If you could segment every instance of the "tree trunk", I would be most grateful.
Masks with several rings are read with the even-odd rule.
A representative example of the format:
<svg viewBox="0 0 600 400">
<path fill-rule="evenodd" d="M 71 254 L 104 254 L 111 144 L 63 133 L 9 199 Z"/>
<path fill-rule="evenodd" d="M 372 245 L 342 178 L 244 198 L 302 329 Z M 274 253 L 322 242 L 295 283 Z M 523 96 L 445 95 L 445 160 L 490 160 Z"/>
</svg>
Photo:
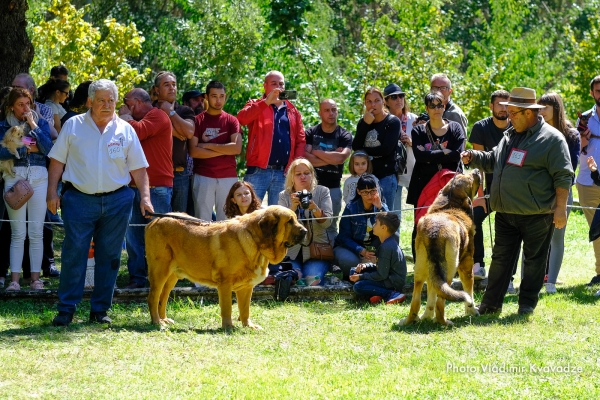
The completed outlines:
<svg viewBox="0 0 600 400">
<path fill-rule="evenodd" d="M 20 73 L 28 72 L 34 56 L 34 49 L 32 44 L 27 35 L 26 29 L 27 23 L 25 14 L 28 8 L 27 0 L 0 0 L 0 87 L 10 86 L 15 76 Z"/>
</svg>

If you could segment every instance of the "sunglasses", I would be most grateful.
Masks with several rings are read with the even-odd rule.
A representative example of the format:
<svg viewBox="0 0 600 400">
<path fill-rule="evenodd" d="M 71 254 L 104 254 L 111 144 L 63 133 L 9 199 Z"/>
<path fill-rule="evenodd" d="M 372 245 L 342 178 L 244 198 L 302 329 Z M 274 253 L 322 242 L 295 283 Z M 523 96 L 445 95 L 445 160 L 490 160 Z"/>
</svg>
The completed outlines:
<svg viewBox="0 0 600 400">
<path fill-rule="evenodd" d="M 387 95 L 386 99 L 396 100 L 400 98 L 400 99 L 404 99 L 405 98 L 405 94 L 393 94 L 388 96 Z"/>
<path fill-rule="evenodd" d="M 435 108 L 439 109 L 443 109 L 446 107 L 442 104 L 440 104 L 434 105 L 436 104 L 431 104 L 426 107 L 432 110 L 437 109 Z"/>
</svg>

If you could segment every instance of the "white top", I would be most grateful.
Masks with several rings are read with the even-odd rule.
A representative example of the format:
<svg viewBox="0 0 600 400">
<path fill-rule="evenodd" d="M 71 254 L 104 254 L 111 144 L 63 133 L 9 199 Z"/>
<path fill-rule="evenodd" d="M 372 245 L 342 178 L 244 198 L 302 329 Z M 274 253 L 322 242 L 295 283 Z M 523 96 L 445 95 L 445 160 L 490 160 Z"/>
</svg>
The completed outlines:
<svg viewBox="0 0 600 400">
<path fill-rule="evenodd" d="M 131 180 L 130 171 L 145 168 L 149 166 L 136 133 L 131 125 L 114 115 L 102 134 L 91 117 L 90 110 L 87 113 L 70 118 L 63 127 L 48 157 L 53 158 L 62 163 L 66 164 L 62 179 L 71 182 L 75 188 L 85 193 L 90 194 L 109 192 L 128 184 Z"/>
<path fill-rule="evenodd" d="M 414 167 L 416 161 L 415 160 L 414 154 L 412 146 L 405 145 L 407 152 L 407 171 L 405 174 L 398 176 L 398 185 L 403 187 L 408 188 Z M 407 113 L 407 123 L 406 134 L 412 139 L 412 130 L 413 126 L 418 116 L 412 113 Z"/>
<path fill-rule="evenodd" d="M 587 164 L 587 157 L 593 156 L 597 163 L 600 158 L 600 139 L 596 138 L 590 137 L 589 143 L 587 147 L 587 155 L 581 155 L 580 159 L 579 172 L 576 179 L 577 183 L 586 186 L 594 186 L 594 183 L 591 177 L 591 172 Z M 597 108 L 595 105 L 592 110 L 591 115 L 588 121 L 588 127 L 591 133 L 594 135 L 600 136 L 600 119 L 597 112 Z"/>
<path fill-rule="evenodd" d="M 63 106 L 53 101 L 48 99 L 47 101 L 46 99 L 45 105 L 49 106 L 52 110 L 53 114 L 58 114 L 59 118 L 61 118 L 66 114 L 66 110 L 63 107 Z"/>
</svg>

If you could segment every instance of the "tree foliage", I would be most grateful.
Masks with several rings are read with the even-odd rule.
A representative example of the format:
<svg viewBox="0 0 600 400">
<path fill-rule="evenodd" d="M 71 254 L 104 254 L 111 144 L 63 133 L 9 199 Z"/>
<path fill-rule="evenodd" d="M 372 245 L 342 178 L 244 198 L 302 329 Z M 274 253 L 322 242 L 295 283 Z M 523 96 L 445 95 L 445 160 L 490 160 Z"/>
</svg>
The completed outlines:
<svg viewBox="0 0 600 400">
<path fill-rule="evenodd" d="M 63 64 L 70 69 L 69 79 L 74 82 L 104 78 L 114 80 L 123 94 L 136 84 L 143 81 L 148 73 L 148 69 L 139 70 L 131 66 L 129 59 L 139 55 L 144 38 L 133 23 L 125 25 L 119 23 L 113 18 L 108 18 L 103 21 L 104 35 L 101 29 L 86 21 L 85 16 L 88 11 L 88 6 L 77 9 L 66 0 L 53 0 L 47 11 L 51 16 L 48 20 L 44 19 L 31 29 L 31 35 L 35 51 L 35 56 L 31 69 L 31 74 L 36 82 L 42 82 L 46 80 L 52 66 Z"/>
</svg>

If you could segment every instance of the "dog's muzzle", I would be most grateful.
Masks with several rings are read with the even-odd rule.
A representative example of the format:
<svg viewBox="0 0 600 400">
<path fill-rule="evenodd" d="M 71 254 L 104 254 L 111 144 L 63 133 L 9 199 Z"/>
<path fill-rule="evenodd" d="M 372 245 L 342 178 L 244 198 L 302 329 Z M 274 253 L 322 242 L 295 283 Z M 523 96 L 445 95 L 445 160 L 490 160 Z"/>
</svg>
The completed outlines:
<svg viewBox="0 0 600 400">
<path fill-rule="evenodd" d="M 288 242 L 285 242 L 284 245 L 285 247 L 289 248 L 303 241 L 307 234 L 307 229 L 303 228 L 293 239 L 294 239 L 292 243 Z"/>
</svg>

